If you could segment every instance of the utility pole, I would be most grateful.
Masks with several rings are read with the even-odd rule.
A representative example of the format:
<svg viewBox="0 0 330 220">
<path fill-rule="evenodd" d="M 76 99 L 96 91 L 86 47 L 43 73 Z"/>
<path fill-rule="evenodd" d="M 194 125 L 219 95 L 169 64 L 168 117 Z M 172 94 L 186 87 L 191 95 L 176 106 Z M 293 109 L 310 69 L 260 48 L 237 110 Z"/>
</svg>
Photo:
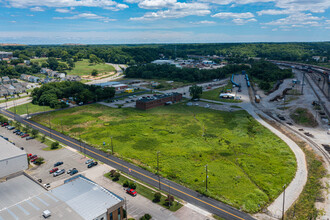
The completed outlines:
<svg viewBox="0 0 330 220">
<path fill-rule="evenodd" d="M 112 139 L 112 135 L 111 137 L 111 143 L 112 151 L 112 155 L 114 155 L 113 144 Z"/>
<path fill-rule="evenodd" d="M 62 118 L 60 119 L 61 121 L 61 128 L 63 134 L 63 127 Z"/>
<path fill-rule="evenodd" d="M 285 193 L 286 185 L 284 185 L 283 188 L 284 189 L 283 194 L 283 202 L 282 215 L 282 220 L 284 220 L 285 210 L 284 212 L 285 200 Z"/>
<path fill-rule="evenodd" d="M 159 153 L 161 152 L 157 151 L 157 171 L 159 186 L 159 190 L 161 190 L 160 178 L 159 171 Z"/>
<path fill-rule="evenodd" d="M 207 167 L 208 165 L 205 166 L 206 170 L 206 191 L 207 193 L 208 181 L 208 171 Z"/>
<path fill-rule="evenodd" d="M 51 138 L 51 127 L 50 114 L 48 114 L 49 118 L 48 116 L 49 124 L 49 135 Z"/>
<path fill-rule="evenodd" d="M 28 104 L 26 104 L 27 114 L 27 119 L 29 119 Z"/>
<path fill-rule="evenodd" d="M 168 197 L 169 201 L 169 209 L 171 205 L 171 195 L 170 191 L 171 187 L 170 186 L 170 181 L 169 183 L 169 199 Z"/>
<path fill-rule="evenodd" d="M 303 72 L 303 76 L 302 85 L 301 94 L 303 95 L 304 82 L 305 78 L 305 72 Z"/>
</svg>

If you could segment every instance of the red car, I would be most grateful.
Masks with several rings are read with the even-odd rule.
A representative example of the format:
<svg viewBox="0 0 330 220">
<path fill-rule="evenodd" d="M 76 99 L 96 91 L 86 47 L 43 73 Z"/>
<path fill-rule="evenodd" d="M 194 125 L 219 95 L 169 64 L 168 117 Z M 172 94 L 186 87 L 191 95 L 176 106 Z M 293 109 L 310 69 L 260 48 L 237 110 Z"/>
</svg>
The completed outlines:
<svg viewBox="0 0 330 220">
<path fill-rule="evenodd" d="M 27 155 L 30 159 L 32 156 L 31 152 L 30 154 Z"/>
<path fill-rule="evenodd" d="M 9 124 L 5 122 L 5 124 L 4 122 L 1 126 L 3 127 L 8 125 Z"/>
<path fill-rule="evenodd" d="M 58 168 L 54 168 L 48 172 L 51 174 L 55 172 L 59 169 Z"/>
<path fill-rule="evenodd" d="M 37 157 L 34 158 L 30 160 L 32 162 L 37 161 L 35 160 L 39 158 Z"/>
<path fill-rule="evenodd" d="M 136 196 L 137 194 L 137 192 L 133 189 L 128 188 L 126 191 L 127 193 L 133 196 Z"/>
<path fill-rule="evenodd" d="M 25 134 L 20 137 L 22 138 L 30 136 L 28 135 L 30 134 Z"/>
</svg>

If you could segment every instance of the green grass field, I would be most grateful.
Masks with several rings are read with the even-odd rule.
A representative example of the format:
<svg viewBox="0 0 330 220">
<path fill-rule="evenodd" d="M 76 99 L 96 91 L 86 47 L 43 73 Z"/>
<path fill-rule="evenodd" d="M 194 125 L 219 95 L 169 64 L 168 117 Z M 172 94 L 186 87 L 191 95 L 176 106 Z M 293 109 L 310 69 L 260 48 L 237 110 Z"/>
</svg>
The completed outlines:
<svg viewBox="0 0 330 220">
<path fill-rule="evenodd" d="M 68 109 L 50 113 L 52 128 L 61 131 L 61 119 L 65 134 L 75 137 L 81 136 L 84 141 L 95 147 L 109 152 L 110 146 L 110 139 L 112 135 L 115 155 L 156 173 L 157 160 L 156 153 L 160 150 L 160 171 L 161 175 L 202 193 L 227 203 L 248 212 L 256 212 L 279 195 L 284 184 L 288 184 L 295 175 L 296 163 L 294 155 L 286 144 L 271 132 L 259 124 L 244 111 L 228 112 L 222 112 L 195 106 L 188 107 L 181 103 L 175 105 L 160 107 L 145 111 L 129 108 L 116 109 L 96 104 Z M 46 126 L 49 118 L 44 115 L 38 115 L 31 119 Z M 205 192 L 205 164 L 208 164 L 208 191 Z M 104 147 L 102 142 L 107 142 Z"/>
<path fill-rule="evenodd" d="M 43 106 L 35 105 L 31 103 L 28 103 L 26 104 L 16 106 L 16 114 L 20 115 L 27 114 L 27 109 L 29 113 L 29 114 L 34 113 L 45 111 L 55 110 L 47 106 Z M 9 108 L 8 110 L 14 113 L 15 113 L 15 107 L 11 107 L 13 108 Z"/>
<path fill-rule="evenodd" d="M 291 113 L 290 117 L 293 119 L 295 123 L 306 126 L 311 127 L 316 127 L 318 124 L 313 115 L 308 109 L 301 108 L 297 108 L 293 113 Z"/>
<path fill-rule="evenodd" d="M 94 71 L 94 69 L 98 70 L 99 74 L 116 71 L 115 70 L 114 67 L 110 65 L 106 64 L 99 64 L 91 65 L 87 59 L 85 59 L 81 61 L 77 61 L 73 70 L 71 70 L 67 71 L 68 75 L 80 75 L 78 76 L 86 75 L 90 75 L 93 69 Z"/>
<path fill-rule="evenodd" d="M 241 100 L 227 99 L 220 99 L 219 97 L 220 93 L 225 92 L 226 92 L 227 89 L 232 89 L 232 85 L 231 82 L 227 82 L 229 83 L 225 86 L 221 87 L 211 90 L 207 91 L 202 93 L 201 98 L 205 99 L 218 101 L 225 102 L 234 103 L 238 103 L 242 102 Z"/>
</svg>

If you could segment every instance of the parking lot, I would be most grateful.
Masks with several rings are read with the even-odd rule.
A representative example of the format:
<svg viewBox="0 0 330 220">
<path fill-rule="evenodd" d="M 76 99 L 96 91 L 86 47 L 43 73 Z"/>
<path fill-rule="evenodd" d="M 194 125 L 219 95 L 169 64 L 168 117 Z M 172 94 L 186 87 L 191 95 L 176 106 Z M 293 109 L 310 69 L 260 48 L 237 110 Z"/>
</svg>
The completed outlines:
<svg viewBox="0 0 330 220">
<path fill-rule="evenodd" d="M 68 148 L 62 148 L 57 150 L 49 151 L 45 151 L 41 149 L 48 147 L 48 146 L 34 139 L 28 140 L 17 135 L 13 134 L 13 130 L 8 130 L 4 127 L 0 127 L 0 134 L 7 138 L 14 143 L 19 148 L 23 147 L 26 152 L 44 158 L 45 163 L 39 166 L 35 166 L 27 171 L 29 174 L 37 179 L 42 179 L 42 184 L 50 183 L 51 187 L 59 185 L 66 179 L 70 177 L 70 175 L 66 173 L 69 169 L 75 168 L 80 172 L 87 170 L 87 166 L 84 162 L 90 158 L 86 158 L 82 155 Z M 50 170 L 54 168 L 54 164 L 59 161 L 63 161 L 63 165 L 58 166 L 59 169 L 65 169 L 65 174 L 60 175 L 56 177 L 49 173 Z"/>
<path fill-rule="evenodd" d="M 135 96 L 137 95 L 130 96 L 124 99 L 115 100 L 112 102 L 107 103 L 105 102 L 101 102 L 99 103 L 110 107 L 117 108 L 118 108 L 118 105 L 122 105 L 122 107 L 132 107 L 134 108 L 136 104 L 136 100 L 141 97 L 153 96 L 153 94 L 144 94 Z"/>
</svg>

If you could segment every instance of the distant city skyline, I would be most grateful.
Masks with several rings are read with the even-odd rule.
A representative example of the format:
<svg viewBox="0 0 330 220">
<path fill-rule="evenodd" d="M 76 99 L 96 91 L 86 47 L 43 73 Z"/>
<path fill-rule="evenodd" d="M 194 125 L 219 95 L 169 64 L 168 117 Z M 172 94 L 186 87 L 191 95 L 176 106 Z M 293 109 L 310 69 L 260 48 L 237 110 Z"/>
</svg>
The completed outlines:
<svg viewBox="0 0 330 220">
<path fill-rule="evenodd" d="M 167 0 L 123 0 L 117 1 L 105 0 L 0 0 L 1 21 L 0 26 L 0 43 L 37 44 L 62 44 L 66 43 L 97 44 L 184 43 L 272 42 L 293 42 L 330 41 L 330 0 L 324 0 L 227 0 L 199 0 L 189 1 Z"/>
</svg>

